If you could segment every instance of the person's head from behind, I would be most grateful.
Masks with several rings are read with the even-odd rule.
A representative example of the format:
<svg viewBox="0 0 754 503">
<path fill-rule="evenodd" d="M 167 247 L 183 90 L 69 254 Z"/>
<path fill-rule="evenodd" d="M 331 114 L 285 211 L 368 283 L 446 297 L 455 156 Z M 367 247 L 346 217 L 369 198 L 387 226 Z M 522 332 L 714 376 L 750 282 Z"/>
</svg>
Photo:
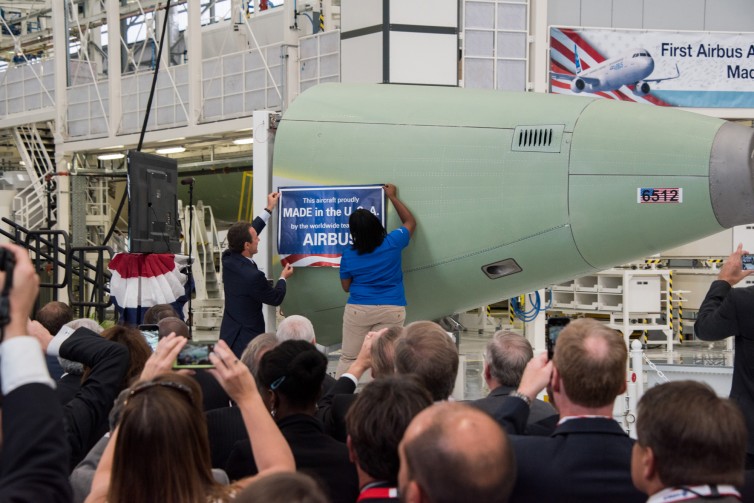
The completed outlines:
<svg viewBox="0 0 754 503">
<path fill-rule="evenodd" d="M 70 306 L 62 302 L 55 301 L 51 301 L 38 310 L 36 314 L 36 320 L 49 331 L 51 335 L 55 336 L 59 332 L 62 327 L 73 320 L 73 312 Z"/>
<path fill-rule="evenodd" d="M 481 502 L 486 501 L 504 502 L 508 500 L 516 478 L 516 467 L 514 455 L 507 436 L 500 426 L 486 413 L 465 404 L 445 402 L 435 404 L 419 413 L 409 425 L 399 446 L 400 460 L 399 484 L 401 499 L 404 503 L 453 503 L 461 501 Z"/>
<path fill-rule="evenodd" d="M 353 242 L 352 248 L 357 251 L 359 255 L 366 253 L 370 253 L 382 244 L 387 234 L 386 231 L 378 217 L 366 209 L 357 209 L 349 216 L 349 227 Z"/>
<path fill-rule="evenodd" d="M 310 343 L 298 340 L 291 340 L 281 343 L 262 357 L 257 374 L 257 379 L 260 386 L 262 397 L 269 409 L 276 412 L 276 419 L 280 419 L 294 413 L 304 413 L 313 415 L 316 409 L 316 403 L 320 395 L 327 367 L 327 358 Z"/>
<path fill-rule="evenodd" d="M 233 499 L 233 503 L 329 503 L 329 499 L 319 484 L 310 476 L 302 473 L 294 472 L 286 473 L 275 473 L 263 476 L 255 480 Z"/>
<path fill-rule="evenodd" d="M 314 328 L 310 320 L 304 316 L 296 315 L 291 315 L 282 320 L 278 326 L 276 334 L 279 342 L 283 342 L 289 340 L 302 340 L 315 345 L 315 333 Z"/>
<path fill-rule="evenodd" d="M 525 337 L 510 331 L 497 331 L 486 346 L 485 357 L 484 378 L 490 388 L 501 386 L 516 388 L 519 384 L 527 363 L 533 358 L 533 351 L 530 343 Z"/>
<path fill-rule="evenodd" d="M 258 237 L 250 222 L 245 221 L 235 222 L 228 230 L 227 239 L 228 249 L 235 253 L 242 253 L 254 245 L 255 241 L 258 242 Z M 256 253 L 256 249 L 254 249 L 254 253 Z"/>
<path fill-rule="evenodd" d="M 176 317 L 165 317 L 158 322 L 158 337 L 161 339 L 173 333 L 180 336 L 190 339 L 190 335 L 188 325 L 183 321 Z"/>
<path fill-rule="evenodd" d="M 210 496 L 220 496 L 224 491 L 213 481 L 207 429 L 202 408 L 202 398 L 200 386 L 190 377 L 172 373 L 161 375 L 149 381 L 139 382 L 131 388 L 120 414 L 108 498 L 109 503 L 141 501 L 208 501 Z"/>
<path fill-rule="evenodd" d="M 147 324 L 151 325 L 158 324 L 160 320 L 169 317 L 178 317 L 178 314 L 174 308 L 169 304 L 157 304 L 148 308 L 143 317 L 143 324 Z"/>
<path fill-rule="evenodd" d="M 103 327 L 93 319 L 87 318 L 79 318 L 66 323 L 65 326 L 75 331 L 80 328 L 85 328 L 99 334 L 103 333 Z M 62 357 L 58 356 L 58 360 L 65 373 L 72 375 L 83 375 L 85 369 L 82 363 L 66 359 Z"/>
<path fill-rule="evenodd" d="M 718 397 L 708 385 L 694 381 L 679 381 L 665 383 L 649 389 L 640 400 L 636 425 L 637 439 L 632 452 L 632 478 L 635 486 L 641 491 L 651 495 L 667 487 L 703 485 L 743 485 L 747 438 L 746 425 L 740 410 L 731 400 Z"/>
<path fill-rule="evenodd" d="M 458 369 L 459 359 L 457 348 L 446 331 L 436 323 L 428 321 L 418 321 L 410 324 L 404 328 L 403 334 L 399 339 L 395 349 L 395 370 L 398 375 L 414 374 L 430 393 L 435 401 L 446 400 L 452 393 Z"/>
<path fill-rule="evenodd" d="M 267 352 L 278 345 L 278 341 L 276 333 L 272 332 L 267 332 L 258 335 L 251 340 L 240 357 L 240 359 L 249 369 L 254 377 L 257 375 L 258 370 L 261 359 Z"/>
<path fill-rule="evenodd" d="M 553 373 L 551 381 L 552 395 L 560 408 L 566 401 L 581 407 L 594 409 L 611 407 L 616 397 L 624 391 L 626 386 L 627 350 L 623 337 L 614 330 L 596 320 L 584 318 L 572 321 L 559 334 L 553 357 Z"/>
<path fill-rule="evenodd" d="M 372 377 L 376 379 L 392 375 L 395 373 L 395 364 L 394 360 L 395 352 L 395 346 L 403 331 L 402 327 L 390 327 L 379 337 L 371 345 Z"/>
<path fill-rule="evenodd" d="M 372 479 L 389 482 L 393 485 L 397 484 L 399 465 L 398 446 L 410 422 L 418 413 L 432 404 L 432 400 L 427 390 L 413 378 L 389 376 L 372 381 L 361 391 L 347 413 L 346 424 L 348 435 L 347 441 L 351 459 L 357 467 Z"/>
<path fill-rule="evenodd" d="M 106 339 L 120 344 L 128 348 L 129 352 L 129 367 L 122 384 L 120 388 L 125 388 L 138 379 L 144 367 L 152 352 L 144 337 L 137 328 L 128 326 L 117 325 L 104 330 L 100 335 Z M 84 373 L 83 380 L 87 379 L 92 370 L 87 368 Z"/>
</svg>

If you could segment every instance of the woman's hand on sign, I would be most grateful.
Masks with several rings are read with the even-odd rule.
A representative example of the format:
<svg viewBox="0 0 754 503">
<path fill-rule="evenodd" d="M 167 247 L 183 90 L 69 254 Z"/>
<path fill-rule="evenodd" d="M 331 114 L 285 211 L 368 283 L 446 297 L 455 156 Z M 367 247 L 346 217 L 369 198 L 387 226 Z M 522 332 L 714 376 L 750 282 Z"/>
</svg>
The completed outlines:
<svg viewBox="0 0 754 503">
<path fill-rule="evenodd" d="M 281 274 L 282 279 L 287 279 L 294 273 L 294 269 L 292 265 L 290 264 L 286 264 Z"/>
<path fill-rule="evenodd" d="M 388 198 L 393 198 L 397 196 L 397 189 L 395 185 L 389 183 L 384 185 L 384 189 L 386 194 Z"/>
</svg>

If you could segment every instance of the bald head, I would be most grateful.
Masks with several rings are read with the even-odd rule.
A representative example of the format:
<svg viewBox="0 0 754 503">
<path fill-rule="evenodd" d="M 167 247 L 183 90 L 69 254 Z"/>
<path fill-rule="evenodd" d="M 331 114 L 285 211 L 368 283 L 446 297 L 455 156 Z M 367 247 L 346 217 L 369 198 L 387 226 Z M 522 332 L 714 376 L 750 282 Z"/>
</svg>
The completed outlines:
<svg viewBox="0 0 754 503">
<path fill-rule="evenodd" d="M 161 339 L 167 336 L 171 333 L 175 332 L 176 335 L 189 338 L 189 329 L 185 322 L 175 317 L 167 317 L 160 320 L 157 324 L 159 329 L 158 336 Z"/>
<path fill-rule="evenodd" d="M 465 404 L 445 402 L 434 405 L 419 413 L 408 426 L 399 448 L 400 460 L 400 493 L 404 502 L 417 502 L 422 500 L 437 503 L 464 501 L 485 501 L 506 502 L 511 493 L 516 475 L 515 461 L 509 441 L 500 426 L 486 413 Z"/>
</svg>

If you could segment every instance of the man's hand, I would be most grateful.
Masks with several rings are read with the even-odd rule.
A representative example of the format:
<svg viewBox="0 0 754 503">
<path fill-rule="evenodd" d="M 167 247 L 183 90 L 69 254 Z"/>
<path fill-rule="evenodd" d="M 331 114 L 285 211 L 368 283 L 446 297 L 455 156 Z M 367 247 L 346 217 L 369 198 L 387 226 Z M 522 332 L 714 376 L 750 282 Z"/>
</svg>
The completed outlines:
<svg viewBox="0 0 754 503">
<path fill-rule="evenodd" d="M 721 269 L 718 275 L 718 279 L 728 282 L 732 287 L 754 271 L 744 271 L 742 268 L 742 255 L 749 253 L 743 250 L 742 244 L 739 244 L 736 250 L 726 260 Z"/>
<path fill-rule="evenodd" d="M 39 290 L 39 278 L 29 257 L 27 250 L 19 246 L 10 244 L 2 244 L 0 246 L 10 251 L 15 259 L 15 265 L 13 271 L 13 281 L 9 296 L 10 323 L 5 327 L 4 334 L 5 339 L 27 334 L 27 323 Z M 4 284 L 6 272 L 0 272 L 0 286 Z"/>
<path fill-rule="evenodd" d="M 361 348 L 354 363 L 350 366 L 347 372 L 353 375 L 358 379 L 361 377 L 366 370 L 370 369 L 372 364 L 371 355 L 371 350 L 373 342 L 384 334 L 389 328 L 385 328 L 374 332 L 370 332 L 366 335 Z"/>
<path fill-rule="evenodd" d="M 397 187 L 393 184 L 388 183 L 384 185 L 384 189 L 386 194 L 389 199 L 391 199 L 397 196 Z"/>
<path fill-rule="evenodd" d="M 267 197 L 267 204 L 266 208 L 271 212 L 277 205 L 278 204 L 280 195 L 279 192 L 271 192 Z"/>
<path fill-rule="evenodd" d="M 28 335 L 35 337 L 39 342 L 41 346 L 45 354 L 50 343 L 53 339 L 53 336 L 40 322 L 36 321 L 28 320 L 27 325 L 27 331 Z"/>
<path fill-rule="evenodd" d="M 287 279 L 294 274 L 294 269 L 291 264 L 286 264 L 281 274 L 282 279 Z"/>
<path fill-rule="evenodd" d="M 244 401 L 251 399 L 254 395 L 258 393 L 255 381 L 248 367 L 235 356 L 228 346 L 223 340 L 219 340 L 210 356 L 211 361 L 215 367 L 209 371 L 218 381 L 231 398 L 240 405 Z"/>
<path fill-rule="evenodd" d="M 552 372 L 552 362 L 548 362 L 546 351 L 530 360 L 527 364 L 518 387 L 518 391 L 528 397 L 533 401 L 539 392 L 545 388 L 549 382 Z"/>
<path fill-rule="evenodd" d="M 178 355 L 187 342 L 186 338 L 181 336 L 177 336 L 173 332 L 159 341 L 156 349 L 146 362 L 139 380 L 149 380 L 159 375 L 172 372 L 173 363 L 176 361 Z M 188 372 L 179 371 L 183 374 Z"/>
</svg>

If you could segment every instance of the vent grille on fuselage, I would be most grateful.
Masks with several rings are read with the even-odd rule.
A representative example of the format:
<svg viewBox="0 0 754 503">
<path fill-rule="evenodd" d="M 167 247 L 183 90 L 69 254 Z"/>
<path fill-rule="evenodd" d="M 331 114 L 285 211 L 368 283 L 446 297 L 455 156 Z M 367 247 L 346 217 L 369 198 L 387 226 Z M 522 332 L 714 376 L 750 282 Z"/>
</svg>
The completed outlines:
<svg viewBox="0 0 754 503">
<path fill-rule="evenodd" d="M 561 148 L 561 143 L 564 130 L 564 125 L 548 125 L 546 126 L 517 126 L 514 132 L 512 146 L 512 151 L 552 152 L 560 152 Z"/>
</svg>

